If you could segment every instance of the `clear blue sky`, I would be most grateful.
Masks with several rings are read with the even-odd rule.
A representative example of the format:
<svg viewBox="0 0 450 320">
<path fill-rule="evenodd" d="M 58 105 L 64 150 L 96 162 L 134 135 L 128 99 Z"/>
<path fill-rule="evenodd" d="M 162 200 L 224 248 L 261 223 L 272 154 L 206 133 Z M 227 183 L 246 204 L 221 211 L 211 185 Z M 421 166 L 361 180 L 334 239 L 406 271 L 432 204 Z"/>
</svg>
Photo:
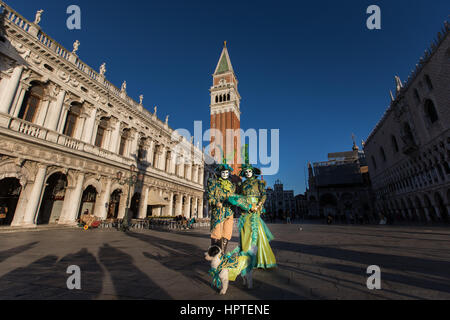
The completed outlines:
<svg viewBox="0 0 450 320">
<path fill-rule="evenodd" d="M 241 124 L 243 129 L 254 128 L 280 129 L 280 171 L 277 176 L 265 177 L 269 184 L 280 178 L 287 188 L 299 193 L 305 190 L 304 169 L 306 163 L 326 160 L 328 152 L 349 151 L 352 145 L 351 134 L 355 133 L 359 143 L 369 135 L 389 104 L 389 91 L 394 89 L 394 74 L 405 80 L 450 14 L 450 0 L 330 1 L 206 1 L 78 0 L 11 0 L 6 2 L 29 20 L 33 20 L 37 9 L 45 9 L 41 24 L 44 31 L 70 50 L 74 41 L 79 40 L 81 44 L 78 54 L 83 61 L 97 70 L 103 62 L 107 63 L 107 78 L 118 87 L 126 79 L 128 94 L 137 100 L 140 93 L 145 95 L 144 104 L 150 110 L 158 104 L 158 114 L 163 120 L 170 113 L 170 127 L 193 129 L 193 121 L 202 120 L 207 130 L 209 126 L 209 91 L 213 73 L 223 46 L 223 41 L 227 40 L 232 63 L 240 83 L 242 117 Z M 80 5 L 82 12 L 82 28 L 79 32 L 66 29 L 66 8 L 73 4 Z M 382 12 L 382 31 L 369 31 L 366 27 L 367 7 L 373 4 L 380 5 Z"/>
</svg>

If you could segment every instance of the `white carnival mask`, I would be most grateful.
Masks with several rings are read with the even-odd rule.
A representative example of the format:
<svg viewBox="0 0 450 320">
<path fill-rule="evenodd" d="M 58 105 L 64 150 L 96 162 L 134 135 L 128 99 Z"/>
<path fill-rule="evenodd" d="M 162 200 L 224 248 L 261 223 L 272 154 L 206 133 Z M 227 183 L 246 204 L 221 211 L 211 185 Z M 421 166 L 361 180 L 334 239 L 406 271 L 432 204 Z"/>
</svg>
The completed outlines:
<svg viewBox="0 0 450 320">
<path fill-rule="evenodd" d="M 251 169 L 247 169 L 245 172 L 245 173 L 246 178 L 249 178 L 253 177 L 253 170 Z"/>
<path fill-rule="evenodd" d="M 228 179 L 230 174 L 229 170 L 225 170 L 221 172 L 221 175 L 222 179 L 226 180 Z"/>
</svg>

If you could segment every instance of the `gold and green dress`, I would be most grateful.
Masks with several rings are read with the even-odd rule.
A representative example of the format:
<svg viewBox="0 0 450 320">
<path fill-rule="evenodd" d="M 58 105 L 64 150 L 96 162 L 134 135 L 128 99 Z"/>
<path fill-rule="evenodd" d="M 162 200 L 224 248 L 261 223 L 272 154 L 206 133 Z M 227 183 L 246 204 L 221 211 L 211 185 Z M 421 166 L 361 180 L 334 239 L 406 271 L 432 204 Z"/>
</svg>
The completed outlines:
<svg viewBox="0 0 450 320">
<path fill-rule="evenodd" d="M 219 178 L 217 179 L 208 181 L 207 191 L 209 204 L 211 207 L 211 231 L 213 231 L 218 225 L 234 215 L 234 213 L 231 208 L 231 204 L 226 201 L 231 196 L 235 194 L 236 188 L 234 184 L 230 181 Z M 222 203 L 223 205 L 221 208 L 217 207 L 217 203 Z"/>
<path fill-rule="evenodd" d="M 270 269 L 276 267 L 276 259 L 269 243 L 275 238 L 272 234 L 265 223 L 261 218 L 261 214 L 265 213 L 264 204 L 266 200 L 266 196 L 265 183 L 254 177 L 243 182 L 241 191 L 242 195 L 229 197 L 229 202 L 240 207 L 244 211 L 239 220 L 240 242 L 240 246 L 231 253 L 235 254 L 239 252 L 239 256 L 248 256 L 250 260 L 242 259 L 241 270 L 237 267 L 237 272 L 241 272 L 244 275 L 253 269 Z M 253 207 L 259 209 L 255 212 L 249 211 Z"/>
</svg>

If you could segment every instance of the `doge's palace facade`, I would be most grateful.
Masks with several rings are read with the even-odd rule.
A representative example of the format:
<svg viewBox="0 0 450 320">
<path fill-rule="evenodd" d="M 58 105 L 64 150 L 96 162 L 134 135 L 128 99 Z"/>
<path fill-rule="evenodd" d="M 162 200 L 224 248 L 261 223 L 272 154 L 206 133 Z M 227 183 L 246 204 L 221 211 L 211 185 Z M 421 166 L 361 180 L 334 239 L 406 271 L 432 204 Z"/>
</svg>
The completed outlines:
<svg viewBox="0 0 450 320">
<path fill-rule="evenodd" d="M 368 162 L 371 181 L 376 197 L 377 212 L 393 219 L 412 220 L 426 222 L 450 222 L 450 46 L 450 24 L 446 22 L 429 49 L 425 51 L 424 55 L 406 82 L 402 82 L 397 75 L 396 80 L 396 94 L 391 93 L 391 104 L 368 138 L 364 148 Z"/>
<path fill-rule="evenodd" d="M 22 227 L 33 226 L 40 224 L 75 224 L 80 215 L 86 211 L 104 219 L 123 219 L 127 205 L 128 185 L 123 181 L 130 176 L 132 165 L 136 167 L 137 182 L 131 189 L 130 196 L 131 202 L 130 211 L 134 218 L 144 218 L 148 216 L 170 216 L 179 215 L 203 217 L 203 187 L 204 163 L 203 152 L 171 129 L 168 124 L 168 117 L 163 121 L 158 119 L 156 106 L 153 114 L 143 108 L 143 96 L 138 103 L 126 94 L 126 81 L 120 90 L 105 79 L 106 66 L 102 65 L 97 73 L 77 57 L 79 42 L 75 42 L 73 52 L 68 51 L 43 32 L 39 26 L 42 12 L 38 12 L 34 22 L 29 22 L 0 0 L 1 11 L 0 58 L 0 224 Z"/>
</svg>

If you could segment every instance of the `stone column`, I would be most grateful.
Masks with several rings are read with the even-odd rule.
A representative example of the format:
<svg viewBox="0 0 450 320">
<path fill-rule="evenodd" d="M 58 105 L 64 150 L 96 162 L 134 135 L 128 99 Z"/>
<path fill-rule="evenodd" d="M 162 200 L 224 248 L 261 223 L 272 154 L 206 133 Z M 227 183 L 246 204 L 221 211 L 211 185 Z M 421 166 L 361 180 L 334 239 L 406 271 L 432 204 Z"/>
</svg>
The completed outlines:
<svg viewBox="0 0 450 320">
<path fill-rule="evenodd" d="M 12 227 L 19 227 L 23 225 L 24 223 L 24 218 L 27 211 L 28 201 L 32 192 L 33 186 L 35 186 L 31 183 L 27 183 L 26 185 L 22 186 L 22 190 L 20 194 L 19 201 L 18 201 L 15 213 L 14 218 L 11 224 Z"/>
<path fill-rule="evenodd" d="M 43 191 L 45 180 L 47 170 L 47 166 L 39 164 L 38 167 L 38 171 L 34 183 L 32 191 L 30 195 L 24 218 L 24 225 L 26 226 L 35 225 L 35 218 L 38 213 L 39 207 L 40 202 Z"/>
<path fill-rule="evenodd" d="M 111 124 L 113 129 L 110 141 L 109 150 L 114 153 L 117 153 L 119 148 L 120 140 L 120 121 L 119 121 L 116 119 L 111 118 Z"/>
<path fill-rule="evenodd" d="M 60 90 L 56 100 L 52 105 L 50 111 L 51 109 L 46 125 L 48 129 L 52 131 L 56 131 L 57 129 L 60 118 L 63 111 L 63 106 L 66 93 L 64 90 Z"/>
<path fill-rule="evenodd" d="M 95 118 L 93 129 L 91 138 L 89 142 L 92 146 L 93 145 L 95 144 L 98 131 L 99 123 L 100 125 L 100 120 L 96 119 Z M 102 144 L 104 143 L 105 139 L 106 131 L 104 133 Z"/>
<path fill-rule="evenodd" d="M 198 183 L 203 185 L 204 181 L 204 169 L 205 168 L 201 167 L 200 166 L 199 173 Z"/>
<path fill-rule="evenodd" d="M 192 163 L 189 163 L 187 166 L 186 180 L 191 181 L 193 180 L 192 175 Z"/>
<path fill-rule="evenodd" d="M 107 206 L 109 203 L 110 198 L 111 194 L 112 181 L 111 179 L 107 179 L 105 188 L 101 194 L 99 203 L 97 205 L 96 203 L 95 213 L 94 215 L 104 220 L 107 218 Z"/>
<path fill-rule="evenodd" d="M 160 160 L 160 164 L 159 166 L 160 170 L 165 171 L 166 171 L 167 153 L 167 148 L 164 146 L 162 146 L 161 149 Z"/>
<path fill-rule="evenodd" d="M 192 176 L 193 180 L 194 183 L 198 183 L 198 182 L 199 174 L 198 176 L 199 171 L 199 167 L 198 165 L 194 165 L 193 174 Z"/>
<path fill-rule="evenodd" d="M 131 139 L 129 143 L 129 146 L 127 154 L 128 157 L 136 158 L 137 160 L 138 155 L 138 151 L 139 135 L 137 131 L 138 130 L 132 129 L 131 134 Z"/>
<path fill-rule="evenodd" d="M 173 216 L 173 205 L 174 193 L 170 193 L 169 196 L 169 203 L 168 212 L 168 216 Z"/>
<path fill-rule="evenodd" d="M 147 216 L 148 200 L 149 188 L 148 186 L 144 186 L 142 192 L 140 201 L 139 214 L 139 219 L 145 219 Z"/>
<path fill-rule="evenodd" d="M 204 218 L 204 213 L 203 202 L 203 198 L 202 196 L 199 200 L 198 209 L 198 217 L 200 218 Z"/>
<path fill-rule="evenodd" d="M 191 202 L 192 198 L 191 196 L 187 196 L 187 197 L 184 209 L 184 215 L 186 218 L 190 218 L 190 214 Z"/>
<path fill-rule="evenodd" d="M 163 207 L 159 207 L 161 208 L 158 208 L 157 213 L 158 211 L 158 215 L 160 218 L 163 214 Z M 158 193 L 157 193 L 161 199 L 162 197 L 163 199 L 163 191 L 160 189 Z"/>
<path fill-rule="evenodd" d="M 152 166 L 153 166 L 153 158 L 155 142 L 152 140 L 151 140 L 147 149 L 147 153 L 146 162 Z"/>
<path fill-rule="evenodd" d="M 197 203 L 198 199 L 195 197 L 192 198 L 191 211 L 191 217 L 195 217 L 196 215 Z"/>
<path fill-rule="evenodd" d="M 75 131 L 73 138 L 77 140 L 81 140 L 85 125 L 88 115 L 84 113 L 82 113 L 78 119 L 77 119 Z"/>
<path fill-rule="evenodd" d="M 184 196 L 181 194 L 177 194 L 176 212 L 176 216 L 182 215 L 183 214 L 182 210 L 183 211 L 182 207 L 183 199 Z"/>
<path fill-rule="evenodd" d="M 60 224 L 72 224 L 72 225 L 76 224 L 76 220 L 80 209 L 81 200 L 83 191 L 83 185 L 85 177 L 84 173 L 80 172 L 78 175 L 76 184 L 75 188 L 71 191 L 70 196 L 68 200 L 70 201 L 70 207 L 69 205 L 65 216 L 61 220 Z"/>
<path fill-rule="evenodd" d="M 123 219 L 125 215 L 125 212 L 127 208 L 128 204 L 127 202 L 128 198 L 128 185 L 125 185 L 124 187 L 124 191 L 126 188 L 126 191 L 122 193 L 120 200 L 119 206 L 118 217 L 119 219 Z M 131 188 L 130 193 L 130 199 L 131 199 L 133 192 L 133 188 Z M 130 217 L 127 218 L 131 219 Z"/>
<path fill-rule="evenodd" d="M 38 116 L 36 122 L 36 124 L 40 126 L 44 126 L 45 121 L 48 113 L 50 103 L 50 99 L 52 99 L 48 96 L 46 97 L 45 97 L 40 106 L 38 110 Z"/>
<path fill-rule="evenodd" d="M 11 114 L 13 111 L 13 117 L 16 118 L 18 117 L 23 103 L 24 98 L 29 86 L 22 85 L 20 89 L 20 92 L 16 102 L 15 101 L 14 110 L 11 109 L 10 112 Z"/>
<path fill-rule="evenodd" d="M 105 131 L 105 137 L 104 135 L 103 141 L 101 147 L 102 149 L 109 150 L 109 147 L 111 143 L 112 130 L 113 129 L 109 128 Z"/>
<path fill-rule="evenodd" d="M 82 135 L 82 140 L 86 143 L 91 144 L 93 134 L 95 126 L 96 120 L 97 109 L 94 107 L 90 107 L 87 111 L 89 115 L 86 121 Z"/>
<path fill-rule="evenodd" d="M 185 166 L 184 159 L 182 158 L 180 158 L 180 163 L 178 164 L 180 164 L 179 168 L 180 168 L 179 176 L 182 178 L 186 177 L 185 176 Z"/>
<path fill-rule="evenodd" d="M 70 105 L 66 104 L 63 104 L 63 106 L 57 130 L 60 134 L 63 134 L 64 129 L 66 122 L 69 110 L 70 110 Z"/>
<path fill-rule="evenodd" d="M 14 99 L 22 74 L 24 68 L 23 65 L 14 68 L 13 72 L 2 95 L 3 97 L 4 98 L 0 100 L 0 113 L 9 113 L 11 105 Z"/>
</svg>

